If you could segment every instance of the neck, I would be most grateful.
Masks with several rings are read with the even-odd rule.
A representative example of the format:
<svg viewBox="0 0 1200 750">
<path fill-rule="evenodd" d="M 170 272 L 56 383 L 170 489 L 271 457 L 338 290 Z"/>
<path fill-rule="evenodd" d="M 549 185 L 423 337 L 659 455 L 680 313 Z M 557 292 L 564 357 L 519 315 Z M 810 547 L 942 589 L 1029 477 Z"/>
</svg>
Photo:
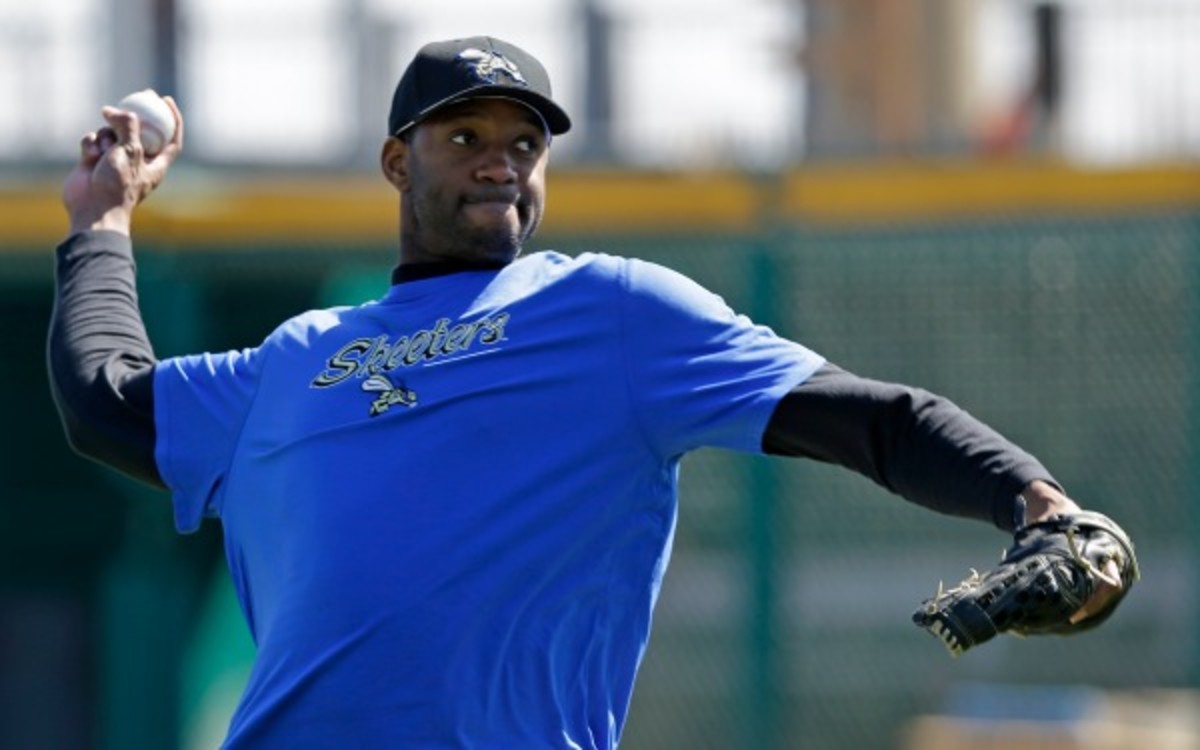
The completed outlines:
<svg viewBox="0 0 1200 750">
<path fill-rule="evenodd" d="M 485 271 L 498 270 L 506 266 L 508 262 L 496 261 L 484 261 L 446 260 L 444 261 L 402 262 L 393 269 L 391 277 L 392 284 L 397 284 L 463 272 Z"/>
</svg>

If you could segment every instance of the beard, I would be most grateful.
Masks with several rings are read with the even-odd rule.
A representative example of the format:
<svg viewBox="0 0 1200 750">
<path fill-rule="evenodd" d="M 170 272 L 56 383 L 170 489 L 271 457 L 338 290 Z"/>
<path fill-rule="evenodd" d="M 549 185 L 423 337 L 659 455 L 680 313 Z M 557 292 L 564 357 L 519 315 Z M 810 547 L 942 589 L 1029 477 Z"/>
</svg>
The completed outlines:
<svg viewBox="0 0 1200 750">
<path fill-rule="evenodd" d="M 506 263 L 516 258 L 540 222 L 541 209 L 523 197 L 514 204 L 518 221 L 475 222 L 466 214 L 472 199 L 438 190 L 428 190 L 409 194 L 411 205 L 409 213 L 412 229 L 406 239 L 419 245 L 422 255 L 462 261 Z"/>
</svg>

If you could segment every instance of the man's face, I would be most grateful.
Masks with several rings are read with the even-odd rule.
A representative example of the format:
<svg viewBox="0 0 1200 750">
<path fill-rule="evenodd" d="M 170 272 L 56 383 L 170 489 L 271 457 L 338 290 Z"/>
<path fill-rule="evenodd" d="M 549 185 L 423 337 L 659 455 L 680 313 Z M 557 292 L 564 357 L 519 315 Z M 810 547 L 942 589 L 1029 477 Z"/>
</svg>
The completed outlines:
<svg viewBox="0 0 1200 750">
<path fill-rule="evenodd" d="M 540 222 L 544 208 L 545 170 L 548 158 L 547 137 L 540 118 L 528 107 L 503 99 L 473 99 L 451 106 L 420 122 L 404 145 L 403 174 L 398 180 L 389 171 L 389 151 L 385 150 L 385 172 L 402 193 L 402 263 L 454 260 L 504 262 L 514 259 Z"/>
</svg>

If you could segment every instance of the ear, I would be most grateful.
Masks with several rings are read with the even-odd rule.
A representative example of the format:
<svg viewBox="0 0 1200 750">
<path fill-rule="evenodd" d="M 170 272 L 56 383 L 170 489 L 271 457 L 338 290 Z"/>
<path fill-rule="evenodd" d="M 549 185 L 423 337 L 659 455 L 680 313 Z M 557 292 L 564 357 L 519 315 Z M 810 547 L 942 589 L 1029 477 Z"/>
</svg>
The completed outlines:
<svg viewBox="0 0 1200 750">
<path fill-rule="evenodd" d="M 402 193 L 408 189 L 408 157 L 410 150 L 410 144 L 403 139 L 393 136 L 385 140 L 381 154 L 381 169 L 386 180 Z"/>
</svg>

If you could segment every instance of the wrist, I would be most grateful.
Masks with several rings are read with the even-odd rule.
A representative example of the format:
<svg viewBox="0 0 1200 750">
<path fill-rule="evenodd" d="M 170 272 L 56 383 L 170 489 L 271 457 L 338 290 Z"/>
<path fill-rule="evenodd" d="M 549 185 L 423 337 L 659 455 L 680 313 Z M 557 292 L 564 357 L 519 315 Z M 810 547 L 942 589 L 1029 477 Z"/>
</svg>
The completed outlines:
<svg viewBox="0 0 1200 750">
<path fill-rule="evenodd" d="M 1069 498 L 1065 494 L 1060 488 L 1044 480 L 1032 480 L 1021 493 L 1021 497 L 1025 504 L 1025 523 L 1029 524 L 1045 520 L 1054 515 L 1059 514 L 1077 512 L 1081 510 L 1080 506 Z"/>
<path fill-rule="evenodd" d="M 69 221 L 69 234 L 73 235 L 82 232 L 104 230 L 117 232 L 129 236 L 131 232 L 132 215 L 121 207 L 103 212 L 98 215 L 91 213 L 71 213 Z"/>
</svg>

